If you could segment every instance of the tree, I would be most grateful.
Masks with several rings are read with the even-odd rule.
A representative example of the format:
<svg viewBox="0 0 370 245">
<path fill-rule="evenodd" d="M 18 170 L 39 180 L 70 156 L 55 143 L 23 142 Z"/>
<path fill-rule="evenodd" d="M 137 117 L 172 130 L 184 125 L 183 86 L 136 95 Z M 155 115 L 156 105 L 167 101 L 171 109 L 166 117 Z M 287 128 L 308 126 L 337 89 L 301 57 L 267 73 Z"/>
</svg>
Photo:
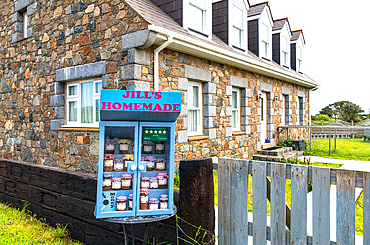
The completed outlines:
<svg viewBox="0 0 370 245">
<path fill-rule="evenodd" d="M 322 110 L 318 113 L 322 115 L 327 115 L 328 117 L 332 117 L 335 113 L 335 112 L 330 106 L 329 104 L 328 106 L 327 106 L 322 109 L 320 109 Z"/>
<path fill-rule="evenodd" d="M 320 112 L 320 114 L 324 114 L 329 116 L 330 117 L 334 116 L 343 120 L 344 121 L 350 122 L 352 121 L 357 122 L 361 120 L 361 118 L 360 113 L 364 112 L 361 108 L 361 107 L 351 102 L 347 101 L 340 101 L 329 105 L 323 108 Z"/>
</svg>

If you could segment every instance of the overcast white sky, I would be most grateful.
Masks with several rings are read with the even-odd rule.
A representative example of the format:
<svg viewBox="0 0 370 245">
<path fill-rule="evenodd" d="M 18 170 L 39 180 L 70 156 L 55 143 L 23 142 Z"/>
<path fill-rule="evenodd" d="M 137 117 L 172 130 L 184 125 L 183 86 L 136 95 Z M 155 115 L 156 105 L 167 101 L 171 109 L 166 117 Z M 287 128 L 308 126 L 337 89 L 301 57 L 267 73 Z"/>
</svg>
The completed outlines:
<svg viewBox="0 0 370 245">
<path fill-rule="evenodd" d="M 341 1 L 327 0 L 270 0 L 270 6 L 273 18 L 277 19 L 288 17 L 290 25 L 292 30 L 303 29 L 304 36 L 306 41 L 303 57 L 303 62 L 304 72 L 319 83 L 320 87 L 317 91 L 311 92 L 311 115 L 317 114 L 321 109 L 329 104 L 338 101 L 347 100 L 357 104 L 367 113 L 369 113 L 370 105 L 370 83 L 367 72 L 370 70 L 370 62 L 366 61 L 370 58 L 370 50 L 368 29 L 369 27 L 368 12 L 370 8 L 370 1 L 364 0 Z M 248 0 L 251 5 L 265 1 Z"/>
</svg>

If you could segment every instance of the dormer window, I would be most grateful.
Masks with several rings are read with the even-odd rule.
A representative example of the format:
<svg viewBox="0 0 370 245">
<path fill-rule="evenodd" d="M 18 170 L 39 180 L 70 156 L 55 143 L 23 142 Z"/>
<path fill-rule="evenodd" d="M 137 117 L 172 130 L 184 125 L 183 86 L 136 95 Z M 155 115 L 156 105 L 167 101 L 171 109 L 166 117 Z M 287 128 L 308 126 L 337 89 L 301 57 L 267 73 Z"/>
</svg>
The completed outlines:
<svg viewBox="0 0 370 245">
<path fill-rule="evenodd" d="M 268 26 L 264 23 L 262 23 L 261 28 L 261 37 L 262 47 L 261 45 L 262 51 L 262 57 L 269 60 L 270 51 L 270 30 L 269 26 Z"/>
<path fill-rule="evenodd" d="M 211 15 L 212 1 L 206 0 L 183 0 L 183 27 L 193 33 L 202 37 L 206 37 L 210 38 L 212 35 L 212 17 Z"/>
<path fill-rule="evenodd" d="M 282 42 L 281 46 L 282 54 L 282 65 L 286 67 L 289 67 L 289 47 L 290 45 L 287 37 L 283 36 L 281 40 Z"/>
<path fill-rule="evenodd" d="M 284 67 L 290 69 L 290 56 L 291 50 L 290 45 L 291 31 L 289 23 L 287 18 L 283 18 L 283 19 L 274 20 L 274 23 L 272 29 L 272 53 L 273 53 L 272 57 L 275 62 Z"/>
<path fill-rule="evenodd" d="M 302 30 L 298 30 L 296 31 L 292 31 L 291 45 L 291 68 L 296 71 L 300 73 L 303 73 L 303 49 L 305 45 L 305 42 Z"/>
<path fill-rule="evenodd" d="M 204 1 L 205 0 L 200 0 L 196 1 L 189 1 L 189 12 L 191 17 L 189 20 L 189 28 L 196 31 L 200 32 L 204 32 L 205 28 L 205 19 L 206 13 L 205 15 L 206 9 Z"/>
<path fill-rule="evenodd" d="M 298 67 L 297 71 L 299 72 L 302 72 L 302 47 L 298 46 L 297 55 L 298 66 L 297 69 Z"/>
</svg>

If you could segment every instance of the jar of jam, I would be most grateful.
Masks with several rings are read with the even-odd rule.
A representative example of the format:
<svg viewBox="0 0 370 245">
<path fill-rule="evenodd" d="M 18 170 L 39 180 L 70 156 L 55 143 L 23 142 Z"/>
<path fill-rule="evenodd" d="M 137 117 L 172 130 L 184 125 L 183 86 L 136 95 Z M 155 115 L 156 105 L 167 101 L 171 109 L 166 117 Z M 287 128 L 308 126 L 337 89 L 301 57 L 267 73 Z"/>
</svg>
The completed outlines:
<svg viewBox="0 0 370 245">
<path fill-rule="evenodd" d="M 158 188 L 160 189 L 164 189 L 168 188 L 168 177 L 167 173 L 159 173 L 157 177 L 158 181 Z"/>
<path fill-rule="evenodd" d="M 152 210 L 158 210 L 158 204 L 159 202 L 157 198 L 150 198 L 149 201 L 149 209 Z"/>
<path fill-rule="evenodd" d="M 160 201 L 160 209 L 168 209 L 168 195 L 163 194 L 162 196 L 161 194 Z"/>
<path fill-rule="evenodd" d="M 128 139 L 120 139 L 122 140 L 118 141 L 119 147 L 119 153 L 122 154 L 126 154 L 130 153 L 130 146 L 132 145 L 132 141 Z"/>
<path fill-rule="evenodd" d="M 151 177 L 150 180 L 150 187 L 148 188 L 153 189 L 158 189 L 158 179 L 155 177 Z"/>
<path fill-rule="evenodd" d="M 104 154 L 104 162 L 103 171 L 113 171 L 114 167 L 113 166 L 113 159 L 115 158 L 113 154 Z"/>
<path fill-rule="evenodd" d="M 141 185 L 140 183 L 141 188 L 147 188 L 147 190 L 150 186 L 150 177 L 141 177 Z"/>
<path fill-rule="evenodd" d="M 117 190 L 121 189 L 121 178 L 112 178 L 112 190 Z"/>
<path fill-rule="evenodd" d="M 105 140 L 105 152 L 103 153 L 108 154 L 114 154 L 114 140 L 109 138 L 108 136 Z"/>
<path fill-rule="evenodd" d="M 127 190 L 131 189 L 132 175 L 130 174 L 122 174 L 121 177 L 122 185 L 122 189 Z"/>
<path fill-rule="evenodd" d="M 112 175 L 110 174 L 105 173 L 104 175 L 103 173 L 103 191 L 107 191 L 111 190 L 112 180 Z"/>
<path fill-rule="evenodd" d="M 147 210 L 148 208 L 148 196 L 150 192 L 149 189 L 141 189 L 140 192 L 140 210 Z"/>
<path fill-rule="evenodd" d="M 154 171 L 155 169 L 155 164 L 156 158 L 153 156 L 147 156 L 145 157 L 146 165 L 146 171 Z"/>
<path fill-rule="evenodd" d="M 124 161 L 125 162 L 123 158 L 115 158 L 114 161 L 114 171 L 125 171 L 124 165 Z"/>
<path fill-rule="evenodd" d="M 133 206 L 133 194 L 129 194 L 128 199 L 128 210 L 132 210 Z"/>
<path fill-rule="evenodd" d="M 142 147 L 143 154 L 152 154 L 153 150 L 153 146 L 151 142 L 149 141 L 143 141 L 143 149 Z"/>
<path fill-rule="evenodd" d="M 165 152 L 165 142 L 163 141 L 159 141 L 155 142 L 155 153 L 158 154 L 164 154 Z"/>
<path fill-rule="evenodd" d="M 157 170 L 161 171 L 166 170 L 166 159 L 164 158 L 157 158 L 156 161 L 156 170 Z"/>
<path fill-rule="evenodd" d="M 117 211 L 126 211 L 127 207 L 127 197 L 125 196 L 117 196 Z"/>
</svg>

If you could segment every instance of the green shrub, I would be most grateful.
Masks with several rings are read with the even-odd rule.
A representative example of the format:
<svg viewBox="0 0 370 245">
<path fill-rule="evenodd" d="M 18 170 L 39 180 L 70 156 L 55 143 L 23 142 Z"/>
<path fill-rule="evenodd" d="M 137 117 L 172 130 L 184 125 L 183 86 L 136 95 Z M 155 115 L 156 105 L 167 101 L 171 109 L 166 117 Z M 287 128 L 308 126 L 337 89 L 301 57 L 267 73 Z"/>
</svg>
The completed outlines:
<svg viewBox="0 0 370 245">
<path fill-rule="evenodd" d="M 328 116 L 324 114 L 321 114 L 316 117 L 317 121 L 329 122 L 330 120 L 329 116 Z"/>
</svg>

